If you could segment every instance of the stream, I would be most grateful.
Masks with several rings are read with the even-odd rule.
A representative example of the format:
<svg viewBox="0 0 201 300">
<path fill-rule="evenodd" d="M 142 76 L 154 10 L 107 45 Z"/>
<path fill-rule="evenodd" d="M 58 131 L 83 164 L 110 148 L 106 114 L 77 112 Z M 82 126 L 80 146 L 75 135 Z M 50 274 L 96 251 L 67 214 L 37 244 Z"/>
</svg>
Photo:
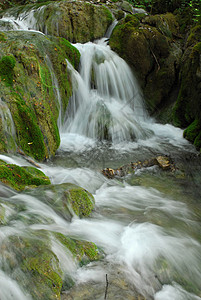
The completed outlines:
<svg viewBox="0 0 201 300">
<path fill-rule="evenodd" d="M 18 264 L 14 271 L 10 272 L 7 262 L 15 258 L 13 247 L 2 249 L 9 236 L 35 236 L 40 231 L 47 232 L 58 232 L 75 238 L 94 242 L 103 254 L 101 260 L 80 267 L 75 259 L 63 249 L 52 236 L 50 247 L 57 257 L 62 271 L 76 282 L 70 289 L 63 289 L 61 299 L 85 300 L 118 299 L 193 300 L 201 299 L 201 237 L 200 233 L 201 199 L 200 185 L 201 179 L 201 158 L 192 145 L 183 138 L 183 131 L 168 124 L 164 125 L 156 123 L 154 119 L 148 117 L 143 100 L 143 95 L 134 76 L 125 61 L 112 51 L 105 38 L 98 41 L 75 45 L 81 53 L 80 70 L 78 74 L 68 62 L 74 88 L 74 92 L 67 109 L 65 121 L 60 127 L 61 145 L 53 159 L 40 164 L 41 169 L 50 179 L 52 184 L 70 183 L 77 184 L 92 193 L 95 199 L 95 208 L 90 217 L 81 219 L 75 216 L 70 223 L 45 203 L 43 194 L 37 193 L 37 188 L 18 193 L 0 184 L 0 203 L 5 207 L 7 223 L 1 226 L 0 237 L 0 246 L 3 254 L 0 260 L 0 300 L 32 300 L 29 290 L 23 290 L 23 271 Z M 176 172 L 165 171 L 156 166 L 141 169 L 122 178 L 108 179 L 100 172 L 105 168 L 116 168 L 129 163 L 152 158 L 158 155 L 169 155 L 176 165 Z M 23 157 L 11 155 L 0 155 L 0 160 L 21 165 L 30 165 Z M 30 281 L 30 290 L 34 284 Z"/>
</svg>

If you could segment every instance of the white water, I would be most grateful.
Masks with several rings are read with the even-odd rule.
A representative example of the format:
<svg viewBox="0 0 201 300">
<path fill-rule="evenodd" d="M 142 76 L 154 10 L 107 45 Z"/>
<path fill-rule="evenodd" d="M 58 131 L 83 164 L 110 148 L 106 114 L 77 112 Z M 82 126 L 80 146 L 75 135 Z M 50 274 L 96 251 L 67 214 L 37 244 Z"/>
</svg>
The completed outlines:
<svg viewBox="0 0 201 300">
<path fill-rule="evenodd" d="M 75 133 L 89 138 L 102 140 L 109 139 L 114 143 L 118 143 L 124 141 L 129 141 L 134 139 L 145 138 L 151 134 L 144 122 L 147 118 L 143 103 L 143 97 L 137 83 L 125 61 L 112 51 L 103 39 L 96 43 L 78 44 L 75 45 L 81 53 L 80 73 L 76 72 L 75 70 L 71 69 L 73 85 L 74 85 L 74 94 L 70 101 L 69 108 L 67 112 L 67 120 L 63 127 L 62 132 L 67 133 Z"/>
<path fill-rule="evenodd" d="M 53 162 L 49 165 L 41 164 L 42 169 L 50 178 L 53 184 L 69 182 L 79 185 L 93 193 L 96 203 L 95 210 L 90 219 L 81 219 L 74 217 L 70 223 L 45 202 L 52 193 L 47 190 L 45 200 L 36 190 L 18 194 L 2 186 L 0 192 L 0 199 L 6 211 L 5 217 L 7 224 L 1 227 L 0 247 L 4 247 L 4 242 L 12 235 L 20 236 L 27 235 L 33 236 L 41 229 L 47 233 L 51 232 L 60 232 L 66 235 L 95 242 L 105 253 L 104 262 L 90 264 L 80 269 L 71 255 L 51 233 L 51 248 L 58 258 L 64 274 L 70 274 L 78 285 L 88 283 L 92 286 L 97 282 L 105 283 L 105 273 L 110 278 L 114 267 L 117 279 L 119 272 L 123 273 L 124 281 L 130 283 L 132 291 L 137 290 L 149 299 L 162 300 L 197 300 L 201 298 L 185 287 L 189 285 L 195 285 L 200 290 L 201 266 L 201 245 L 196 237 L 200 225 L 183 194 L 178 183 L 166 176 L 163 185 L 164 193 L 157 189 L 136 184 L 132 185 L 123 181 L 109 180 L 102 175 L 99 170 L 95 170 L 94 164 L 99 158 L 104 159 L 107 155 L 111 163 L 113 156 L 117 164 L 121 165 L 121 155 L 139 157 L 143 151 L 150 156 L 149 151 L 167 153 L 178 151 L 183 154 L 185 151 L 194 152 L 192 148 L 182 137 L 182 130 L 177 129 L 170 125 L 162 125 L 154 123 L 148 116 L 144 107 L 142 94 L 135 79 L 126 63 L 113 52 L 103 40 L 96 43 L 78 44 L 76 46 L 82 54 L 80 74 L 68 64 L 73 79 L 74 91 L 67 113 L 66 121 L 61 130 L 61 146 L 58 153 L 61 157 L 62 163 Z M 14 280 L 9 272 L 3 271 L 8 258 L 15 256 L 8 251 L 3 253 L 0 263 L 0 299 L 6 300 L 19 299 L 28 300 L 32 298 L 22 289 L 20 280 Z M 4 161 L 21 165 L 30 165 L 23 158 L 0 155 Z M 156 181 L 160 181 L 162 176 L 157 168 L 148 170 Z M 74 153 L 78 167 L 70 168 L 66 162 Z M 24 18 L 28 27 L 35 28 L 34 22 L 30 26 L 30 15 Z M 100 145 L 96 140 L 104 140 L 106 136 L 110 139 L 111 145 L 103 141 Z M 103 287 L 101 297 L 95 298 L 91 295 L 91 299 L 103 299 L 105 291 Z M 79 164 L 79 157 L 83 157 L 85 167 Z M 175 198 L 168 193 L 173 189 Z M 56 82 L 53 74 L 52 80 Z"/>
</svg>

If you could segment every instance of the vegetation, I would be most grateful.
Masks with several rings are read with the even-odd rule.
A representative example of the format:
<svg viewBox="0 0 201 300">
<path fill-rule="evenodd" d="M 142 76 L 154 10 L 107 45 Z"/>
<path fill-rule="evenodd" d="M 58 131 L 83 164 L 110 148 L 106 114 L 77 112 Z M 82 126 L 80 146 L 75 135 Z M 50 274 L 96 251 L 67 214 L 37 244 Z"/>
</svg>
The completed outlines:
<svg viewBox="0 0 201 300">
<path fill-rule="evenodd" d="M 6 164 L 4 161 L 0 160 L 0 181 L 16 190 L 20 191 L 29 186 L 34 187 L 41 185 L 49 185 L 50 181 L 48 177 L 41 171 L 33 167 L 22 167 L 12 164 Z"/>
<path fill-rule="evenodd" d="M 0 72 L 1 80 L 5 82 L 6 85 L 12 85 L 13 83 L 13 77 L 14 73 L 13 70 L 15 66 L 16 62 L 16 60 L 14 56 L 12 55 L 6 55 L 8 56 L 3 56 L 0 61 Z"/>
<path fill-rule="evenodd" d="M 173 11 L 178 10 L 183 13 L 186 9 L 190 9 L 188 10 L 192 12 L 191 13 L 195 22 L 201 22 L 201 4 L 200 0 L 128 0 L 130 3 L 136 7 L 143 8 L 147 10 L 151 13 L 157 13 L 175 12 Z"/>
</svg>

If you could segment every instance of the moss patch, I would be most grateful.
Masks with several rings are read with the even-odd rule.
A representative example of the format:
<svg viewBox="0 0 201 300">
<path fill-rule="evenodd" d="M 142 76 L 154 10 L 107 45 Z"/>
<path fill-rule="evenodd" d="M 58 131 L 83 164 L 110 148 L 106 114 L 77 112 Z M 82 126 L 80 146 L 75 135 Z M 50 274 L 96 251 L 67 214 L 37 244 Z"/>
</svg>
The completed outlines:
<svg viewBox="0 0 201 300">
<path fill-rule="evenodd" d="M 201 122 L 197 119 L 190 124 L 184 132 L 184 137 L 192 143 L 194 144 L 197 150 L 201 150 Z"/>
<path fill-rule="evenodd" d="M 7 164 L 1 160 L 0 161 L 0 181 L 16 190 L 20 191 L 24 189 L 24 188 L 28 186 L 35 187 L 41 185 L 46 185 L 50 184 L 50 181 L 48 177 L 41 171 L 33 167 L 20 167 L 16 165 L 12 164 Z"/>
<path fill-rule="evenodd" d="M 84 265 L 90 262 L 91 261 L 99 260 L 101 256 L 99 251 L 97 247 L 94 243 L 86 241 L 82 241 L 74 239 L 70 237 L 64 236 L 63 234 L 59 233 L 55 233 L 56 238 L 67 248 L 68 248 L 73 255 L 77 260 L 79 262 L 80 266 Z"/>
<path fill-rule="evenodd" d="M 14 76 L 13 68 L 15 67 L 16 61 L 16 60 L 13 55 L 6 55 L 8 56 L 3 56 L 0 61 L 0 72 L 1 80 L 5 82 L 5 84 L 10 85 L 14 84 L 13 83 L 13 74 Z"/>
<path fill-rule="evenodd" d="M 59 262 L 57 257 L 50 249 L 50 243 L 46 234 L 38 234 L 34 236 L 30 235 L 30 237 L 14 236 L 9 237 L 9 251 L 11 251 L 13 255 L 13 259 L 7 260 L 7 261 L 10 266 L 10 270 L 15 270 L 16 267 L 20 268 L 21 273 L 21 279 L 20 283 L 22 287 L 29 291 L 33 299 L 44 299 L 46 300 L 53 299 L 51 300 L 60 299 L 60 293 L 62 285 L 62 279 L 63 275 L 61 270 L 59 266 Z M 12 276 L 17 282 L 19 279 L 17 273 L 13 272 Z M 6 247 L 4 244 L 4 250 L 1 251 L 4 257 Z"/>
<path fill-rule="evenodd" d="M 47 187 L 43 186 L 38 188 L 34 190 L 34 194 L 37 197 L 42 197 L 44 202 L 50 206 L 60 215 L 65 219 L 70 221 L 75 214 L 81 218 L 89 216 L 92 211 L 94 207 L 95 202 L 93 197 L 91 193 L 80 187 L 76 185 L 68 183 L 62 183 L 64 184 L 52 185 Z M 32 193 L 33 195 L 33 190 Z"/>
</svg>

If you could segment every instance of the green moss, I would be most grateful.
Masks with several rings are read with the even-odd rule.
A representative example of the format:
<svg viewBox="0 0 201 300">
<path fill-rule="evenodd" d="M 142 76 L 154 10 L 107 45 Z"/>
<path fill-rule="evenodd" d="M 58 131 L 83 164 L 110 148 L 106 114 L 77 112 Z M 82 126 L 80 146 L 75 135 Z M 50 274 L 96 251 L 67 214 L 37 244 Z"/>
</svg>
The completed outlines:
<svg viewBox="0 0 201 300">
<path fill-rule="evenodd" d="M 196 138 L 195 137 L 194 144 L 197 150 L 201 152 L 201 128 L 200 126 L 200 131 Z"/>
<path fill-rule="evenodd" d="M 76 215 L 77 215 L 80 217 L 84 217 L 89 216 L 89 215 L 94 207 L 94 200 L 92 195 L 87 191 L 79 187 L 75 187 L 73 188 L 68 190 L 65 194 L 72 207 L 72 208 Z"/>
<path fill-rule="evenodd" d="M 12 85 L 13 83 L 13 77 L 14 73 L 13 70 L 15 66 L 16 62 L 16 60 L 13 55 L 9 55 L 7 56 L 3 56 L 0 61 L 0 72 L 1 80 L 7 85 Z"/>
<path fill-rule="evenodd" d="M 48 177 L 41 171 L 33 167 L 20 167 L 16 165 L 12 164 L 7 164 L 4 162 L 0 160 L 0 181 L 16 190 L 20 191 L 24 189 L 24 188 L 28 186 L 35 187 L 41 185 L 49 185 L 50 181 Z"/>
<path fill-rule="evenodd" d="M 193 27 L 192 28 L 190 31 L 187 41 L 187 46 L 196 45 L 194 44 L 200 42 L 201 38 L 201 25 L 197 25 Z"/>
<path fill-rule="evenodd" d="M 199 52 L 201 55 L 201 42 L 197 43 L 193 48 L 193 51 Z"/>
<path fill-rule="evenodd" d="M 5 245 L 8 247 L 9 245 L 9 251 L 13 254 L 12 259 L 8 260 L 7 261 L 10 266 L 10 269 L 14 271 L 16 267 L 21 270 L 21 275 L 19 279 L 19 273 L 13 272 L 13 278 L 18 282 L 20 279 L 20 284 L 31 296 L 35 300 L 41 299 L 50 300 L 60 299 L 60 290 L 61 292 L 63 274 L 61 270 L 59 265 L 59 261 L 57 257 L 51 250 L 51 245 L 47 233 L 35 232 L 33 236 L 30 232 L 29 237 L 21 236 L 9 236 L 9 244 Z"/>
<path fill-rule="evenodd" d="M 201 122 L 197 119 L 196 119 L 188 126 L 184 132 L 184 137 L 188 140 L 195 145 L 196 149 L 199 150 L 201 149 Z"/>
<path fill-rule="evenodd" d="M 197 119 L 193 121 L 187 128 L 184 132 L 184 137 L 191 142 L 194 142 L 195 139 L 201 129 L 200 125 L 198 120 Z"/>
<path fill-rule="evenodd" d="M 40 294 L 43 298 L 44 299 L 56 299 L 60 298 L 60 293 L 62 285 L 61 271 L 59 272 L 54 268 L 55 264 L 59 265 L 59 262 L 57 258 L 52 251 L 51 251 L 47 249 L 44 251 L 40 251 L 37 253 L 33 253 L 33 257 L 29 257 L 23 261 L 23 265 L 22 269 L 26 271 L 26 270 L 34 274 L 33 279 L 36 285 L 36 287 L 40 287 L 39 291 L 35 292 Z M 42 289 L 45 287 L 44 292 Z"/>
<path fill-rule="evenodd" d="M 12 114 L 16 129 L 17 136 L 18 142 L 25 153 L 33 157 L 39 161 L 43 160 L 46 154 L 44 139 L 36 117 L 34 112 L 25 102 L 19 94 L 12 92 L 15 99 L 12 104 L 11 109 Z"/>
<path fill-rule="evenodd" d="M 1 203 L 0 206 L 0 225 L 6 224 L 5 223 L 5 216 L 6 210 L 4 206 L 3 207 Z"/>
<path fill-rule="evenodd" d="M 2 42 L 6 41 L 7 37 L 5 33 L 1 32 L 0 33 L 0 42 Z"/>
<path fill-rule="evenodd" d="M 70 62 L 73 66 L 74 68 L 78 70 L 80 59 L 80 54 L 77 48 L 72 45 L 69 41 L 64 38 L 52 38 L 53 42 L 54 40 L 64 52 L 66 56 L 66 57 Z"/>
<path fill-rule="evenodd" d="M 112 23 L 113 19 L 112 13 L 110 11 L 107 7 L 103 6 L 104 13 L 107 19 L 108 26 L 109 25 Z"/>
<path fill-rule="evenodd" d="M 91 261 L 99 260 L 100 258 L 100 254 L 97 247 L 94 243 L 86 241 L 84 241 L 76 240 L 70 237 L 64 236 L 63 234 L 59 233 L 55 233 L 56 238 L 67 248 L 70 250 L 73 255 L 78 261 L 80 264 L 80 266 L 84 265 L 90 262 Z"/>
</svg>

